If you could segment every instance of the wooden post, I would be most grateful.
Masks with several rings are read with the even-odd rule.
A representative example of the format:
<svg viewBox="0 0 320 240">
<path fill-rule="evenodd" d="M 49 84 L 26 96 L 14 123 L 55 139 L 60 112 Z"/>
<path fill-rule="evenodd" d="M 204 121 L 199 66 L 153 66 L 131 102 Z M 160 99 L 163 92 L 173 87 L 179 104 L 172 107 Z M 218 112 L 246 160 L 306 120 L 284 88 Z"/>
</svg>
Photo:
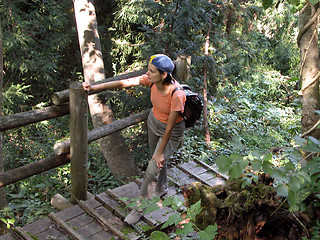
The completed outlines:
<svg viewBox="0 0 320 240">
<path fill-rule="evenodd" d="M 83 89 L 81 82 L 75 82 L 70 85 L 70 144 L 71 166 L 71 202 L 75 203 L 80 200 L 86 200 L 87 196 L 87 157 L 88 144 L 87 140 L 88 124 L 88 112 L 87 95 Z"/>
</svg>

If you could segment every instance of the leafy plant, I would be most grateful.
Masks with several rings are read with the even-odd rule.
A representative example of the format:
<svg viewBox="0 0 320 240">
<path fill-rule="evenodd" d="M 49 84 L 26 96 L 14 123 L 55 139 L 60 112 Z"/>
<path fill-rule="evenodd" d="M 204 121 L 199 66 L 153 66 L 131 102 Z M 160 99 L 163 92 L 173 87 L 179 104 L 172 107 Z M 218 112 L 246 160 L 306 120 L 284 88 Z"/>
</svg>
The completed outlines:
<svg viewBox="0 0 320 240">
<path fill-rule="evenodd" d="M 317 182 L 319 178 L 319 171 L 320 159 L 317 157 L 313 157 L 312 160 L 306 162 L 306 166 L 301 166 L 301 161 L 303 158 L 301 154 L 301 149 L 302 149 L 311 153 L 320 153 L 320 142 L 314 138 L 310 138 L 309 144 L 302 146 L 299 148 L 287 148 L 279 158 L 271 153 L 263 154 L 256 152 L 252 152 L 245 156 L 234 153 L 229 156 L 222 156 L 218 158 L 216 162 L 220 171 L 230 176 L 230 178 L 235 179 L 241 178 L 243 180 L 242 187 L 244 187 L 258 181 L 259 177 L 262 173 L 266 174 L 274 179 L 273 184 L 279 196 L 285 197 L 289 204 L 291 211 L 304 210 L 306 206 L 304 202 L 308 196 L 315 194 L 316 198 L 320 199 L 318 195 L 319 188 Z M 305 142 L 301 139 L 297 138 L 297 141 Z"/>
<path fill-rule="evenodd" d="M 4 209 L 0 209 L 0 220 L 5 224 L 8 229 L 14 225 L 16 221 L 14 213 L 11 208 L 7 207 L 2 208 Z"/>
<path fill-rule="evenodd" d="M 303 237 L 303 240 L 309 240 L 307 239 L 314 240 L 318 240 L 320 237 L 320 223 L 318 219 L 316 222 L 316 226 L 312 227 L 311 230 L 312 237 L 310 238 Z"/>
<path fill-rule="evenodd" d="M 161 226 L 162 231 L 163 230 L 171 226 L 175 226 L 176 228 L 175 232 L 167 235 L 163 232 L 159 231 L 155 231 L 150 235 L 150 239 L 164 239 L 176 239 L 177 237 L 185 239 L 190 239 L 213 240 L 217 233 L 217 224 L 213 225 L 210 225 L 203 230 L 199 229 L 195 223 L 196 216 L 201 212 L 201 200 L 187 208 L 186 209 L 186 216 L 182 218 L 182 214 L 178 212 L 182 210 L 183 204 L 182 200 L 176 196 L 171 196 L 162 201 L 161 200 L 162 207 L 169 206 L 177 213 L 170 215 L 168 220 Z M 157 197 L 154 197 L 151 199 L 143 199 L 138 203 L 137 199 L 134 199 L 126 206 L 144 210 L 144 214 L 152 212 L 160 208 L 158 204 L 161 198 Z"/>
</svg>

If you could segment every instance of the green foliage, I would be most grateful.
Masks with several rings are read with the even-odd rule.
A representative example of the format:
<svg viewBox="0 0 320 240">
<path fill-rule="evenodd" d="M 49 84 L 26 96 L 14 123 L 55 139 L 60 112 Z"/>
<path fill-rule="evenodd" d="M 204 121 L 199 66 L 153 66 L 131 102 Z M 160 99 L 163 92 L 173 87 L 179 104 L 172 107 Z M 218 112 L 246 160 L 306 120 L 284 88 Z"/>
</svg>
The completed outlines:
<svg viewBox="0 0 320 240">
<path fill-rule="evenodd" d="M 309 240 L 307 239 L 314 240 L 318 240 L 320 237 L 320 223 L 318 219 L 316 222 L 316 226 L 312 227 L 311 230 L 312 237 L 310 238 L 303 237 L 302 240 Z"/>
<path fill-rule="evenodd" d="M 171 196 L 162 201 L 161 202 L 162 206 L 164 207 L 168 206 L 177 212 L 171 215 L 170 215 L 168 220 L 161 226 L 162 231 L 163 230 L 171 226 L 175 226 L 176 228 L 175 232 L 167 235 L 163 232 L 159 231 L 155 231 L 151 234 L 149 239 L 177 239 L 175 238 L 190 239 L 213 240 L 217 233 L 217 224 L 213 225 L 209 225 L 206 229 L 200 230 L 195 223 L 196 216 L 202 211 L 201 204 L 201 200 L 200 200 L 186 209 L 186 219 L 190 220 L 182 224 L 181 223 L 184 219 L 179 212 L 183 207 L 183 203 L 179 197 L 175 196 Z M 144 199 L 140 201 L 138 206 L 138 199 L 132 199 L 127 206 L 139 209 L 143 209 L 144 214 L 153 212 L 159 209 L 158 203 L 161 199 L 158 197 L 154 197 L 151 199 Z M 181 224 L 181 227 L 177 227 L 177 226 Z M 121 200 L 127 200 L 126 198 Z"/>
<path fill-rule="evenodd" d="M 23 111 L 27 108 L 25 104 L 29 99 L 33 98 L 33 96 L 26 93 L 29 87 L 31 86 L 25 86 L 22 84 L 12 84 L 6 91 L 2 93 L 2 103 L 4 111 L 2 112 L 6 115 L 12 114 L 16 111 L 21 112 Z"/>
<path fill-rule="evenodd" d="M 15 217 L 14 213 L 11 208 L 7 207 L 2 208 L 4 209 L 0 209 L 0 220 L 5 224 L 6 224 L 7 229 L 8 229 L 13 226 L 16 220 L 15 221 Z"/>
<path fill-rule="evenodd" d="M 243 182 L 242 187 L 258 182 L 258 177 L 263 173 L 268 174 L 273 180 L 274 178 L 273 185 L 277 191 L 278 195 L 283 197 L 287 200 L 291 211 L 305 210 L 307 202 L 306 199 L 309 197 L 319 200 L 319 188 L 317 183 L 319 179 L 320 167 L 320 160 L 318 157 L 314 157 L 310 160 L 306 162 L 305 166 L 300 165 L 303 158 L 300 153 L 300 148 L 311 153 L 320 153 L 320 144 L 318 140 L 310 138 L 309 144 L 303 146 L 292 148 L 286 148 L 283 152 L 280 159 L 278 158 L 271 153 L 263 154 L 254 151 L 246 156 L 234 153 L 229 156 L 222 156 L 218 158 L 216 162 L 220 171 L 229 175 L 233 179 L 241 178 Z"/>
<path fill-rule="evenodd" d="M 34 98 L 24 98 L 17 101 L 16 106 L 8 105 L 4 105 L 4 107 L 11 107 L 6 111 L 15 112 L 19 112 L 37 104 L 42 101 L 47 101 L 49 96 L 55 91 L 67 88 L 68 84 L 67 79 L 72 77 L 72 72 L 76 66 L 71 66 L 70 62 L 77 63 L 74 59 L 79 59 L 79 65 L 81 68 L 80 59 L 71 51 L 73 43 L 78 48 L 75 29 L 73 24 L 73 16 L 71 10 L 72 2 L 66 1 L 59 2 L 53 1 L 40 1 L 36 0 L 28 1 L 16 0 L 14 1 L 1 1 L 0 6 L 1 25 L 3 38 L 4 70 L 4 92 L 8 91 L 12 92 L 15 85 L 28 96 L 34 96 Z M 8 101 L 13 100 L 12 95 L 4 96 L 4 100 Z M 27 93 L 25 86 L 31 86 Z M 20 105 L 24 105 L 24 109 L 21 109 Z"/>
</svg>

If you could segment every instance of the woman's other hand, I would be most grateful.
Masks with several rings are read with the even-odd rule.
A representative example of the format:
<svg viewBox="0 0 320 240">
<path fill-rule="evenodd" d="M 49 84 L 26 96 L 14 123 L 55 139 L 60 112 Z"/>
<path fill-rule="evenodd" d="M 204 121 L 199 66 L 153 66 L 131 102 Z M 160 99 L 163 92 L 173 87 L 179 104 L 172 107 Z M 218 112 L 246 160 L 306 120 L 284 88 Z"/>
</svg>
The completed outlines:
<svg viewBox="0 0 320 240">
<path fill-rule="evenodd" d="M 165 164 L 164 154 L 157 154 L 151 159 L 154 159 L 156 163 L 156 165 L 160 170 Z"/>
</svg>

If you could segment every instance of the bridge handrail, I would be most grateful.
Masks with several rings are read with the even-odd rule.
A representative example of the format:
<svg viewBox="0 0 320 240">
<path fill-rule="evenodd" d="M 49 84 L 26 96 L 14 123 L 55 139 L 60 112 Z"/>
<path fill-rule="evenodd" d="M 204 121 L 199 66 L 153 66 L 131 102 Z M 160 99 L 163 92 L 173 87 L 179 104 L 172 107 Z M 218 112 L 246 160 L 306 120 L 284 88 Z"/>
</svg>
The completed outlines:
<svg viewBox="0 0 320 240">
<path fill-rule="evenodd" d="M 141 69 L 143 70 L 140 70 L 123 74 L 105 79 L 97 82 L 91 83 L 92 85 L 96 85 L 107 82 L 112 81 L 120 80 L 129 78 L 139 76 L 145 73 L 146 71 L 146 69 Z M 69 102 L 69 89 L 67 89 L 65 90 L 53 93 L 51 97 L 51 99 L 54 105 L 60 105 L 64 103 Z M 95 92 L 91 92 L 88 94 L 95 94 L 102 91 L 93 91 Z"/>
<path fill-rule="evenodd" d="M 65 140 L 65 141 L 58 143 L 54 146 L 54 151 L 56 155 L 48 158 L 33 162 L 24 166 L 9 170 L 0 174 L 0 187 L 8 185 L 29 177 L 41 173 L 70 162 L 72 159 L 70 152 L 70 139 Z M 42 109 L 33 110 L 3 117 L 0 118 L 0 127 L 1 131 L 23 126 L 34 123 L 53 118 L 69 114 L 71 112 L 69 103 L 62 104 L 64 105 L 47 107 Z M 150 109 L 148 109 L 141 112 L 113 122 L 113 123 L 99 127 L 88 132 L 87 143 L 97 140 L 123 129 L 143 121 L 147 119 Z"/>
</svg>

